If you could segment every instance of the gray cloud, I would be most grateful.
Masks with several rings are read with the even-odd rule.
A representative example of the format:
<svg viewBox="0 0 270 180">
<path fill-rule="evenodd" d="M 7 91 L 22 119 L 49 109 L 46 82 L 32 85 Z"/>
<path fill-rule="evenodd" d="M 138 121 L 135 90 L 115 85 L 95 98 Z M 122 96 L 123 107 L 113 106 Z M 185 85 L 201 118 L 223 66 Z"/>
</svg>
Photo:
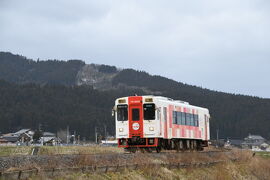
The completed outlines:
<svg viewBox="0 0 270 180">
<path fill-rule="evenodd" d="M 114 65 L 125 68 L 129 67 L 168 77 L 183 82 L 222 91 L 266 97 L 270 97 L 270 85 L 267 81 L 267 77 L 270 76 L 269 68 L 270 46 L 270 2 L 266 0 L 194 0 L 190 1 L 178 0 L 167 1 L 163 0 L 79 0 L 75 1 L 69 0 L 40 1 L 30 0 L 18 1 L 12 0 L 0 0 L 0 50 L 21 54 L 34 59 L 82 59 L 90 63 L 100 63 Z"/>
</svg>

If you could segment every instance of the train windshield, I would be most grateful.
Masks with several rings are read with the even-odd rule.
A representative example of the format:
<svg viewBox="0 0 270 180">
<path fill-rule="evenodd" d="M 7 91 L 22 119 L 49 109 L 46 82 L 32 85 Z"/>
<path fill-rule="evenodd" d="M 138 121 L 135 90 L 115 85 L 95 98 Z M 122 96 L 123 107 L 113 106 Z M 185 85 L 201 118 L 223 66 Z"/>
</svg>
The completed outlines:
<svg viewBox="0 0 270 180">
<path fill-rule="evenodd" d="M 144 120 L 155 120 L 155 104 L 145 104 L 143 105 L 144 113 Z"/>
<path fill-rule="evenodd" d="M 135 121 L 139 121 L 140 119 L 140 110 L 137 108 L 133 108 L 132 111 L 132 120 Z"/>
<path fill-rule="evenodd" d="M 117 120 L 120 121 L 127 121 L 128 119 L 128 105 L 118 105 L 117 108 Z"/>
</svg>

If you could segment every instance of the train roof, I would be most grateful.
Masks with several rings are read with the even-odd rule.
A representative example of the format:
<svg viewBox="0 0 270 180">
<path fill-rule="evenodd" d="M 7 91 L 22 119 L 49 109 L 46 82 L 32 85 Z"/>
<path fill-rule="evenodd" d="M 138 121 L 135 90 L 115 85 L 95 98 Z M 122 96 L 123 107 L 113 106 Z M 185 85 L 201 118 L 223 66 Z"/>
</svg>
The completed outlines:
<svg viewBox="0 0 270 180">
<path fill-rule="evenodd" d="M 175 105 L 179 105 L 179 103 L 186 106 L 187 107 L 193 108 L 197 108 L 203 110 L 205 110 L 209 112 L 210 111 L 206 108 L 193 105 L 190 105 L 188 102 L 180 100 L 174 100 L 174 99 L 162 96 L 146 95 L 144 95 L 140 96 L 145 98 L 148 97 L 150 98 L 151 97 L 158 100 L 170 103 L 173 103 Z M 119 98 L 118 99 L 128 98 L 129 97 L 133 97 L 131 96 L 128 96 Z"/>
</svg>

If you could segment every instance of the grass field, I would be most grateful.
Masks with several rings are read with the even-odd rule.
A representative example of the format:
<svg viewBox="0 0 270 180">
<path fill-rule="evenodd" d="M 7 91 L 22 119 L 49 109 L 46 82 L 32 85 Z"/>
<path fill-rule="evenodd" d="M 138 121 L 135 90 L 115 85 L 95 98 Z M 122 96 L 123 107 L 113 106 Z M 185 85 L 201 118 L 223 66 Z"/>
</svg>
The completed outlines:
<svg viewBox="0 0 270 180">
<path fill-rule="evenodd" d="M 10 156 L 25 155 L 29 155 L 31 152 L 32 147 L 24 146 L 0 146 L 0 156 Z"/>
<path fill-rule="evenodd" d="M 259 156 L 252 157 L 250 155 L 249 158 L 244 157 L 241 161 L 236 162 L 228 161 L 228 162 L 208 167 L 197 167 L 178 169 L 171 169 L 160 167 L 150 168 L 146 166 L 144 168 L 137 170 L 125 170 L 121 172 L 107 173 L 97 174 L 99 173 L 82 173 L 64 174 L 60 177 L 48 177 L 40 176 L 31 178 L 34 180 L 37 179 L 67 180 L 75 179 L 78 180 L 88 180 L 92 179 L 103 180 L 112 179 L 119 180 L 117 179 L 124 180 L 128 179 L 131 180 L 148 180 L 152 179 L 169 180 L 177 179 L 186 180 L 236 180 L 240 179 L 261 180 L 268 180 L 270 176 L 270 159 L 266 159 Z"/>
<path fill-rule="evenodd" d="M 222 165 L 218 165 L 213 167 L 203 168 L 192 168 L 176 170 L 172 170 L 165 168 L 150 169 L 146 169 L 134 171 L 130 171 L 126 170 L 126 171 L 120 173 L 94 174 L 83 174 L 81 173 L 63 176 L 64 177 L 55 178 L 55 180 L 75 179 L 80 180 L 100 179 L 108 180 L 106 179 L 125 180 L 127 179 L 132 180 L 148 180 L 152 179 L 169 180 L 177 179 L 186 180 L 234 180 L 247 179 L 254 180 L 269 179 L 270 174 L 265 171 L 260 174 L 251 172 L 248 166 L 243 165 L 239 164 L 226 164 Z"/>
<path fill-rule="evenodd" d="M 41 175 L 30 178 L 34 180 L 39 179 L 50 179 L 55 180 L 76 179 L 80 180 L 97 179 L 126 179 L 135 180 L 161 179 L 159 180 L 176 179 L 191 180 L 195 179 L 216 180 L 224 180 L 245 179 L 258 180 L 263 179 L 267 180 L 270 176 L 270 153 L 262 152 L 257 152 L 255 156 L 249 151 L 243 151 L 235 150 L 232 154 L 240 160 L 236 162 L 234 162 L 229 159 L 224 163 L 218 164 L 214 166 L 206 167 L 198 167 L 178 169 L 170 169 L 160 166 L 148 168 L 146 164 L 143 168 L 136 170 L 129 170 L 127 169 L 121 172 L 113 172 L 98 174 L 100 173 L 78 173 L 64 174 L 58 177 L 49 177 Z M 125 163 L 155 162 L 180 162 L 184 163 L 195 162 L 206 162 L 214 159 L 219 160 L 226 160 L 227 156 L 222 155 L 212 156 L 206 156 L 203 154 L 180 154 L 176 156 L 172 155 L 166 156 L 159 158 L 155 158 L 149 154 L 136 153 L 136 156 Z M 40 147 L 39 155 L 70 154 L 91 154 L 114 153 L 123 153 L 123 149 L 115 147 L 85 146 L 63 146 L 45 147 Z M 12 147 L 0 146 L 0 156 L 10 156 L 27 155 L 31 153 L 33 147 Z M 90 157 L 84 156 L 80 156 L 78 160 L 73 165 L 74 167 L 79 166 L 91 165 L 91 163 L 95 161 Z M 108 163 L 109 165 L 119 161 L 118 159 L 110 159 L 110 161 L 107 160 L 94 162 L 101 165 Z"/>
<path fill-rule="evenodd" d="M 258 155 L 264 158 L 270 158 L 270 152 L 256 152 L 256 155 Z"/>
<path fill-rule="evenodd" d="M 43 146 L 39 148 L 38 155 L 46 155 L 65 154 L 93 154 L 112 153 L 120 153 L 124 152 L 123 149 L 116 147 L 110 147 L 92 146 Z M 0 146 L 0 157 L 3 156 L 11 156 L 26 155 L 30 155 L 32 151 L 33 147 L 29 146 Z"/>
<path fill-rule="evenodd" d="M 92 146 L 45 146 L 41 147 L 38 154 L 41 155 L 45 155 L 64 154 L 95 154 L 112 153 L 119 153 L 124 152 L 123 149 L 116 147 L 110 147 Z"/>
</svg>

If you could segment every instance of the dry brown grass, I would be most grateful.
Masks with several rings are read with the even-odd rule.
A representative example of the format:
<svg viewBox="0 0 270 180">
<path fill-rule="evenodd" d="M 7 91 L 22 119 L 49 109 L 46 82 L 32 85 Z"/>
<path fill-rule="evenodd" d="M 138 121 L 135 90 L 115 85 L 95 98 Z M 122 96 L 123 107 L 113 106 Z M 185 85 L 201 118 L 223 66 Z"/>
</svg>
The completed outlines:
<svg viewBox="0 0 270 180">
<path fill-rule="evenodd" d="M 38 153 L 40 155 L 46 155 L 65 154 L 98 154 L 115 153 L 122 153 L 124 152 L 123 149 L 116 147 L 111 147 L 93 146 L 45 146 L 41 147 Z"/>
<path fill-rule="evenodd" d="M 43 146 L 39 148 L 38 155 L 47 155 L 66 154 L 97 154 L 116 153 L 122 153 L 125 151 L 121 148 L 115 147 L 110 147 L 92 146 Z M 34 146 L 0 146 L 0 157 L 3 156 L 11 156 L 26 155 L 30 155 L 32 151 L 33 147 Z"/>
<path fill-rule="evenodd" d="M 232 157 L 236 158 L 240 161 L 249 161 L 253 156 L 253 152 L 252 152 L 248 150 L 239 150 L 235 149 L 233 150 L 232 150 L 230 154 L 231 154 Z"/>
<path fill-rule="evenodd" d="M 263 179 L 268 180 L 270 179 L 270 161 L 269 159 L 265 159 L 261 157 L 254 157 L 256 158 L 252 158 L 252 160 L 250 160 L 248 164 L 248 168 L 250 169 L 250 173 L 255 177 L 259 179 Z"/>
<path fill-rule="evenodd" d="M 76 167 L 91 165 L 101 166 L 112 165 L 138 164 L 143 165 L 137 170 L 127 170 L 120 172 L 110 172 L 105 174 L 89 173 L 78 173 L 64 174 L 59 177 L 53 177 L 39 176 L 35 179 L 79 179 L 83 180 L 90 179 L 153 179 L 175 179 L 192 180 L 196 179 L 203 180 L 234 180 L 238 179 L 263 180 L 268 180 L 270 176 L 270 159 L 264 159 L 259 156 L 255 156 L 249 151 L 240 151 L 235 150 L 228 153 L 215 153 L 210 155 L 206 153 L 184 153 L 160 154 L 160 156 L 155 156 L 155 154 L 141 153 L 136 153 L 128 159 L 120 153 L 116 156 L 101 156 L 101 158 L 97 158 L 92 155 L 81 154 L 73 164 L 64 164 L 63 167 L 67 167 L 71 166 Z M 225 162 L 216 165 L 201 167 L 191 167 L 179 169 L 170 169 L 167 167 L 163 167 L 158 164 L 165 163 L 179 163 L 210 162 L 214 160 L 221 160 Z M 53 166 L 58 166 L 59 164 L 52 162 L 48 162 Z M 232 161 L 232 159 L 238 159 L 238 161 Z M 32 165 L 39 169 L 37 165 Z"/>
<path fill-rule="evenodd" d="M 29 155 L 31 152 L 32 147 L 26 146 L 0 146 L 0 157 L 3 156 L 12 156 L 25 155 Z"/>
</svg>

